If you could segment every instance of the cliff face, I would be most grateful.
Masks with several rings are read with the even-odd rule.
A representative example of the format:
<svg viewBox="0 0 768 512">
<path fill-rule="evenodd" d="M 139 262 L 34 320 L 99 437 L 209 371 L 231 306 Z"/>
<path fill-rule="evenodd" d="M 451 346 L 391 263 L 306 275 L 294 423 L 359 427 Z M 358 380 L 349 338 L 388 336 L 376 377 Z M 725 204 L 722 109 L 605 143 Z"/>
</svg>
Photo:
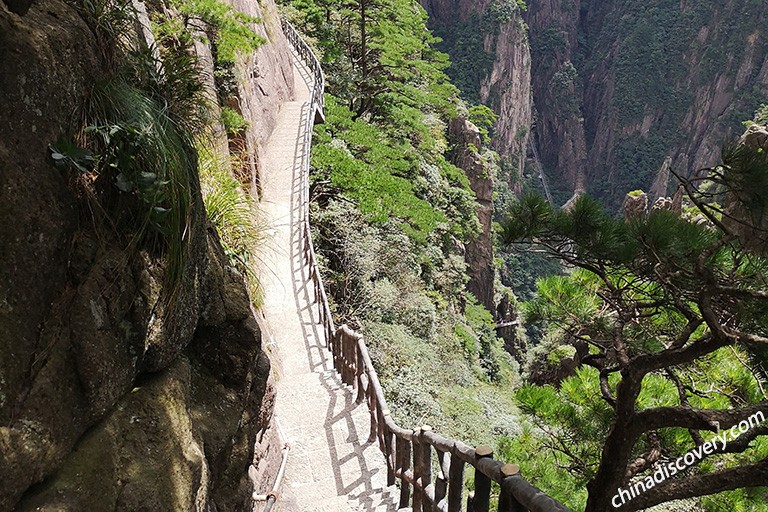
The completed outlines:
<svg viewBox="0 0 768 512">
<path fill-rule="evenodd" d="M 520 17 L 515 17 L 499 25 L 498 31 L 485 35 L 484 50 L 495 55 L 492 68 L 481 84 L 480 96 L 483 103 L 488 104 L 499 116 L 495 128 L 492 145 L 499 154 L 511 158 L 518 173 L 508 180 L 519 193 L 522 173 L 524 169 L 530 128 L 532 121 L 531 60 L 526 31 Z"/>
<path fill-rule="evenodd" d="M 540 155 L 546 168 L 557 169 L 556 176 L 568 184 L 569 191 L 584 191 L 587 154 L 583 117 L 579 100 L 581 93 L 581 79 L 573 63 L 578 45 L 579 9 L 579 0 L 550 0 L 538 2 L 529 2 L 528 22 L 530 26 L 530 38 L 533 58 L 532 81 L 534 103 L 537 114 L 535 133 Z"/>
<path fill-rule="evenodd" d="M 471 186 L 477 197 L 477 214 L 482 229 L 477 237 L 466 244 L 465 259 L 470 279 L 466 288 L 477 298 L 478 302 L 492 312 L 496 311 L 494 296 L 494 282 L 495 270 L 493 260 L 493 233 L 492 229 L 493 209 L 493 185 L 491 169 L 478 152 L 478 148 L 482 146 L 480 133 L 477 127 L 465 119 L 457 118 L 451 121 L 449 128 L 450 141 L 455 145 L 453 163 L 465 171 Z"/>
<path fill-rule="evenodd" d="M 617 207 L 627 191 L 639 188 L 649 190 L 666 158 L 671 158 L 673 170 L 687 175 L 716 161 L 721 144 L 741 132 L 740 122 L 750 118 L 760 102 L 768 99 L 768 41 L 763 27 L 768 16 L 768 6 L 763 2 L 690 2 L 671 0 L 600 2 L 596 0 L 531 0 L 528 16 L 533 58 L 534 99 L 538 113 L 537 128 L 544 164 L 555 176 L 567 179 L 569 193 L 582 187 Z M 667 188 L 663 178 L 652 188 L 659 193 Z"/>
<path fill-rule="evenodd" d="M 493 147 L 502 155 L 511 159 L 514 165 L 507 180 L 519 191 L 520 178 L 524 165 L 530 127 L 532 120 L 531 60 L 526 29 L 520 11 L 515 3 L 496 0 L 471 1 L 467 0 L 423 0 L 422 4 L 430 17 L 430 28 L 444 40 L 441 49 L 451 55 L 452 65 L 448 73 L 469 100 L 489 105 L 499 116 L 492 142 Z"/>
<path fill-rule="evenodd" d="M 167 260 L 155 252 L 128 248 L 125 239 L 90 210 L 79 177 L 53 167 L 48 146 L 73 127 L 75 114 L 104 72 L 94 35 L 70 4 L 57 0 L 37 0 L 23 17 L 12 13 L 0 2 L 0 90 L 4 99 L 0 107 L 0 300 L 0 510 L 246 510 L 253 487 L 247 470 L 267 457 L 272 401 L 269 360 L 261 347 L 261 331 L 253 315 L 243 278 L 231 269 L 215 231 L 206 219 L 198 185 L 193 193 L 187 255 L 173 301 L 164 302 Z M 272 22 L 262 30 L 278 43 L 263 48 L 284 53 L 261 79 L 275 88 L 268 101 L 246 91 L 241 95 L 253 108 L 274 113 L 293 87 L 288 58 L 272 1 L 260 3 L 260 16 Z M 260 129 L 269 133 L 274 115 L 263 120 Z"/>
<path fill-rule="evenodd" d="M 536 110 L 534 131 L 543 163 L 554 184 L 556 202 L 562 203 L 575 192 L 589 191 L 613 207 L 619 207 L 626 192 L 635 189 L 653 190 L 652 199 L 665 193 L 669 166 L 659 172 L 668 157 L 674 170 L 687 175 L 716 161 L 722 142 L 741 133 L 741 122 L 749 118 L 760 103 L 768 101 L 768 40 L 764 28 L 768 15 L 766 2 L 657 0 L 604 2 L 597 0 L 529 0 L 527 12 L 521 12 L 513 1 L 422 0 L 436 34 L 444 39 L 442 49 L 451 55 L 453 64 L 449 72 L 468 99 L 490 105 L 499 115 L 493 146 L 522 168 L 531 118 L 531 93 Z M 520 19 L 524 18 L 529 27 L 528 34 Z"/>
<path fill-rule="evenodd" d="M 453 81 L 471 103 L 480 103 L 489 105 L 499 117 L 490 142 L 494 149 L 512 164 L 504 167 L 502 178 L 513 191 L 520 193 L 532 119 L 531 60 L 526 31 L 519 8 L 515 2 L 502 2 L 498 0 L 423 0 L 422 4 L 430 17 L 430 27 L 443 41 L 440 48 L 451 56 L 452 65 L 448 72 Z M 467 288 L 490 312 L 496 312 L 494 281 L 495 274 L 492 224 L 493 214 L 493 173 L 477 149 L 483 147 L 478 129 L 465 119 L 457 118 L 449 126 L 450 141 L 455 145 L 453 163 L 464 170 L 477 197 L 481 233 L 476 239 L 467 243 L 465 257 L 470 278 Z"/>
</svg>

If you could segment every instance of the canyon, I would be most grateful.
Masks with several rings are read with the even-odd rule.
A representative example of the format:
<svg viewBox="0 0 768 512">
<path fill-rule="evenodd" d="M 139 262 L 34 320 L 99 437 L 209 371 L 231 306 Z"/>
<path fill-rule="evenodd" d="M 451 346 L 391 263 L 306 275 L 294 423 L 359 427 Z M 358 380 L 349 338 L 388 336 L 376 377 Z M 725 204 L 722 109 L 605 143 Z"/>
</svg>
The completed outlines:
<svg viewBox="0 0 768 512">
<path fill-rule="evenodd" d="M 452 56 L 454 64 L 449 73 L 461 85 L 463 76 L 481 73 L 472 81 L 463 80 L 465 96 L 490 105 L 499 116 L 493 143 L 496 150 L 517 163 L 516 171 L 521 174 L 527 149 L 527 133 L 534 133 L 546 172 L 554 184 L 556 201 L 561 205 L 576 193 L 590 192 L 614 210 L 622 204 L 625 194 L 639 188 L 651 193 L 651 200 L 668 194 L 668 172 L 659 172 L 668 158 L 673 171 L 685 176 L 716 163 L 722 144 L 743 132 L 742 122 L 751 119 L 759 104 L 768 100 L 768 41 L 764 28 L 768 13 L 766 2 L 693 2 L 670 0 L 600 2 L 593 0 L 529 0 L 525 10 L 516 2 L 505 0 L 474 2 L 461 0 L 426 0 L 422 3 L 430 16 L 433 30 L 445 40 L 441 48 Z M 471 46 L 474 60 L 487 63 L 471 69 L 461 57 Z M 475 41 L 469 31 L 480 32 L 482 41 Z"/>
</svg>

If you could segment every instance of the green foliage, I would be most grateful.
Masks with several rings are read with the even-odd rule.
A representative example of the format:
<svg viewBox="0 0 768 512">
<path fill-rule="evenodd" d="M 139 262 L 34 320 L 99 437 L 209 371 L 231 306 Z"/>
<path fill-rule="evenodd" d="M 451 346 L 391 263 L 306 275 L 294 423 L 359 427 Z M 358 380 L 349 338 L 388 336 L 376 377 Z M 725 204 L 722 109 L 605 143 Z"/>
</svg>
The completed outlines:
<svg viewBox="0 0 768 512">
<path fill-rule="evenodd" d="M 532 40 L 532 51 L 541 55 L 555 55 L 565 49 L 566 43 L 563 30 L 557 26 L 552 26 L 545 29 L 534 38 Z"/>
<path fill-rule="evenodd" d="M 221 63 L 234 63 L 237 55 L 250 53 L 266 42 L 264 38 L 254 31 L 251 25 L 262 22 L 259 19 L 234 10 L 231 6 L 219 0 L 173 0 L 172 4 L 188 19 L 197 19 L 203 21 L 207 26 L 207 31 L 214 46 L 216 59 Z"/>
<path fill-rule="evenodd" d="M 459 341 L 460 341 L 465 353 L 468 358 L 473 358 L 477 356 L 479 349 L 477 339 L 463 324 L 457 324 L 454 329 L 454 334 Z"/>
<path fill-rule="evenodd" d="M 764 292 L 768 268 L 763 250 L 754 247 L 767 210 L 768 158 L 759 149 L 737 145 L 724 148 L 722 165 L 711 168 L 699 179 L 685 182 L 688 200 L 704 221 L 691 222 L 671 211 L 656 210 L 627 219 L 612 218 L 595 200 L 582 196 L 568 212 L 552 209 L 542 198 L 527 196 L 511 206 L 513 218 L 504 225 L 505 240 L 534 240 L 544 251 L 567 262 L 574 270 L 563 276 L 546 278 L 538 282 L 537 295 L 522 307 L 527 321 L 541 323 L 547 332 L 544 363 L 554 366 L 575 355 L 578 368 L 556 386 L 527 386 L 518 391 L 518 400 L 542 433 L 529 441 L 552 451 L 571 475 L 563 481 L 593 484 L 606 474 L 624 475 L 631 463 L 656 446 L 671 461 L 697 445 L 697 437 L 678 417 L 661 429 L 642 428 L 626 460 L 601 458 L 612 442 L 627 442 L 624 433 L 643 414 L 662 414 L 673 419 L 678 408 L 729 411 L 765 400 L 765 377 L 761 369 L 763 355 L 753 353 L 751 336 L 762 337 L 768 330 L 768 312 Z M 762 436 L 741 452 L 713 455 L 692 470 L 692 474 L 707 474 L 763 460 L 768 440 Z M 701 500 L 709 508 L 718 511 L 728 497 L 741 499 L 746 509 L 764 501 L 765 488 Z M 738 331 L 741 342 L 727 338 L 699 353 L 690 350 L 721 336 L 723 324 L 731 333 Z M 726 223 L 721 201 L 726 201 L 731 220 Z M 638 388 L 635 394 L 624 393 L 633 381 Z M 653 466 L 634 471 L 639 476 L 653 470 Z M 666 359 L 687 353 L 673 362 Z M 738 230 L 730 222 L 741 223 Z"/>
<path fill-rule="evenodd" d="M 502 24 L 510 22 L 518 12 L 527 10 L 527 6 L 524 0 L 493 0 L 488 6 L 484 15 L 490 17 L 495 23 Z"/>
<path fill-rule="evenodd" d="M 496 38 L 502 25 L 515 23 L 521 40 L 527 38 L 527 29 L 520 14 L 528 9 L 523 0 L 494 0 L 487 4 L 482 13 L 473 12 L 465 19 L 454 19 L 447 23 L 433 22 L 433 29 L 440 40 L 437 47 L 450 55 L 451 64 L 447 71 L 452 81 L 459 89 L 463 97 L 471 104 L 480 104 L 481 81 L 488 76 L 496 57 Z M 496 97 L 500 91 L 492 91 L 491 98 Z M 492 42 L 491 46 L 486 44 L 487 36 Z"/>
<path fill-rule="evenodd" d="M 498 119 L 498 117 L 491 109 L 484 105 L 477 105 L 469 108 L 469 120 L 479 128 L 482 138 L 484 144 L 489 143 L 491 135 L 493 132 L 494 126 Z"/>
<path fill-rule="evenodd" d="M 594 399 L 594 389 L 599 386 L 597 371 L 591 368 L 581 368 L 575 375 L 564 380 L 558 389 L 551 386 L 524 386 L 516 393 L 522 410 L 531 415 L 536 423 L 545 433 L 554 427 L 564 429 L 564 436 L 572 441 L 579 440 L 578 443 L 569 444 L 570 453 L 564 455 L 562 448 L 557 448 L 555 439 L 551 435 L 549 443 L 545 442 L 548 448 L 559 452 L 568 459 L 568 463 L 572 465 L 573 472 L 584 483 L 593 476 L 598 462 L 603 440 L 609 428 L 612 418 L 612 409 L 603 401 Z"/>
<path fill-rule="evenodd" d="M 82 14 L 83 19 L 90 27 L 96 39 L 97 47 L 101 52 L 102 62 L 106 67 L 111 69 L 115 67 L 123 50 L 120 37 L 131 29 L 135 19 L 135 14 L 131 0 L 84 0 L 76 4 Z"/>
<path fill-rule="evenodd" d="M 481 80 L 489 73 L 492 68 L 495 56 L 493 52 L 486 50 L 484 44 L 484 31 L 481 27 L 483 19 L 473 12 L 466 21 L 457 21 L 449 26 L 435 26 L 435 33 L 441 41 L 437 45 L 439 49 L 450 54 L 451 65 L 446 71 L 451 80 L 458 88 L 465 99 L 472 104 L 481 104 L 480 96 Z"/>
<path fill-rule="evenodd" d="M 590 272 L 577 271 L 565 276 L 554 276 L 543 278 L 537 282 L 537 293 L 535 298 L 523 304 L 523 311 L 526 322 L 535 323 L 552 320 L 563 311 L 568 311 L 569 320 L 582 324 L 604 321 L 601 301 L 597 295 L 599 283 Z"/>
<path fill-rule="evenodd" d="M 196 185 L 196 154 L 190 133 L 183 130 L 168 116 L 169 110 L 141 90 L 117 78 L 96 84 L 85 117 L 90 124 L 85 133 L 87 142 L 94 155 L 94 173 L 111 177 L 119 190 L 140 199 L 139 214 L 135 220 L 129 216 L 124 218 L 142 237 L 148 236 L 150 241 L 160 243 L 167 252 L 169 283 L 178 283 L 184 266 L 186 247 L 185 235 L 188 231 L 193 189 Z"/>
<path fill-rule="evenodd" d="M 526 480 L 534 482 L 536 486 L 574 511 L 584 510 L 586 505 L 586 492 L 583 480 L 575 477 L 564 465 L 563 457 L 544 443 L 541 431 L 536 427 L 526 424 L 520 435 L 499 437 L 496 452 L 498 459 L 518 464 Z"/>
<path fill-rule="evenodd" d="M 263 296 L 259 281 L 254 271 L 258 263 L 255 252 L 263 240 L 263 230 L 255 213 L 254 206 L 241 188 L 240 184 L 231 174 L 231 162 L 216 153 L 204 144 L 198 144 L 201 190 L 208 218 L 216 228 L 222 246 L 229 260 L 231 266 L 235 267 L 247 277 L 250 290 L 251 299 L 258 308 L 263 301 Z"/>
<path fill-rule="evenodd" d="M 495 323 L 491 314 L 484 306 L 480 305 L 472 294 L 467 293 L 467 297 L 464 314 L 467 324 L 475 335 L 479 349 L 480 364 L 490 381 L 498 383 L 511 380 L 509 375 L 505 375 L 503 360 L 506 357 L 500 341 L 496 336 L 495 329 Z"/>
<path fill-rule="evenodd" d="M 93 168 L 95 161 L 93 153 L 79 146 L 66 137 L 60 137 L 58 141 L 54 144 L 49 145 L 49 149 L 55 166 L 62 171 L 78 171 L 86 175 Z"/>
<path fill-rule="evenodd" d="M 352 112 L 336 103 L 332 97 L 326 104 L 328 123 L 317 128 L 328 135 L 319 134 L 318 141 L 330 140 L 328 144 L 317 145 L 312 153 L 312 161 L 318 175 L 329 177 L 332 183 L 352 196 L 357 202 L 362 212 L 370 215 L 373 221 L 380 224 L 392 218 L 402 219 L 404 229 L 417 239 L 423 240 L 445 217 L 433 209 L 430 204 L 414 194 L 412 181 L 419 162 L 407 160 L 406 147 L 399 148 L 394 145 L 382 143 L 381 132 L 375 127 L 361 120 L 353 120 Z M 330 133 L 335 133 L 338 138 L 329 140 Z M 355 158 L 356 153 L 363 158 Z"/>
<path fill-rule="evenodd" d="M 754 118 L 754 123 L 763 126 L 768 125 L 768 104 L 761 104 L 755 113 Z"/>
<path fill-rule="evenodd" d="M 214 77 L 220 98 L 224 99 L 237 93 L 237 79 L 234 68 L 237 57 L 249 55 L 267 41 L 253 29 L 254 24 L 261 23 L 260 19 L 245 14 L 236 10 L 230 5 L 219 0 L 170 0 L 171 5 L 178 11 L 182 18 L 169 17 L 162 13 L 155 13 L 153 17 L 153 30 L 167 47 L 172 40 L 182 47 L 189 47 L 198 36 L 198 31 L 202 30 L 207 37 L 205 42 L 210 43 L 214 58 Z M 177 56 L 184 54 L 176 52 Z"/>
<path fill-rule="evenodd" d="M 340 105 L 333 97 L 329 97 L 326 106 L 327 123 L 317 128 L 317 144 L 313 150 L 312 161 L 319 179 L 328 178 L 332 184 L 354 199 L 363 213 L 368 214 L 374 223 L 381 224 L 395 220 L 415 240 L 422 241 L 439 226 L 449 221 L 447 214 L 453 214 L 448 225 L 454 233 L 470 233 L 476 230 L 476 220 L 468 181 L 457 176 L 456 169 L 445 162 L 442 157 L 437 157 L 443 171 L 450 180 L 447 184 L 437 170 L 422 160 L 426 157 L 434 160 L 435 156 L 420 152 L 407 140 L 400 140 L 398 132 L 386 137 L 386 130 L 356 118 L 350 110 Z"/>
<path fill-rule="evenodd" d="M 240 113 L 230 107 L 224 106 L 221 110 L 221 121 L 225 129 L 230 136 L 238 134 L 247 128 L 249 124 Z"/>
<path fill-rule="evenodd" d="M 195 52 L 193 32 L 204 22 L 219 62 L 233 62 L 237 53 L 251 51 L 264 41 L 249 26 L 258 20 L 233 11 L 231 7 L 217 0 L 179 1 L 172 4 L 180 15 L 169 16 L 166 6 L 152 4 L 150 8 L 157 45 L 151 48 L 128 36 L 135 31 L 135 11 L 129 1 L 109 2 L 90 0 L 81 4 L 84 16 L 96 35 L 109 72 L 107 77 L 94 84 L 88 104 L 81 114 L 82 124 L 80 132 L 70 140 L 63 138 L 51 147 L 53 160 L 59 168 L 90 175 L 88 198 L 101 204 L 94 210 L 101 212 L 114 229 L 128 235 L 130 249 L 141 247 L 163 253 L 167 263 L 167 300 L 173 299 L 185 265 L 194 195 L 198 186 L 198 157 L 195 141 L 204 135 L 212 120 L 210 100 L 205 93 Z M 227 254 L 243 268 L 254 234 L 247 203 L 224 172 L 228 165 L 212 164 L 211 154 L 203 152 L 207 206 L 213 220 L 220 229 Z M 228 126 L 232 129 L 240 120 L 230 114 Z"/>
<path fill-rule="evenodd" d="M 747 53 L 753 51 L 764 53 L 761 42 L 753 43 L 768 12 L 766 4 L 726 5 L 710 0 L 684 5 L 667 0 L 640 2 L 622 0 L 608 10 L 598 30 L 580 33 L 574 63 L 581 76 L 605 73 L 607 65 L 611 82 L 590 85 L 592 95 L 605 95 L 605 84 L 611 83 L 615 93 L 606 108 L 626 127 L 652 122 L 653 129 L 647 133 L 618 136 L 615 154 L 603 166 L 610 171 L 611 179 L 590 185 L 590 191 L 614 209 L 620 207 L 625 190 L 648 188 L 671 148 L 684 146 L 687 135 L 681 128 L 690 114 L 695 91 L 712 86 L 720 78 L 726 80 L 737 75 Z M 765 93 L 754 88 L 759 70 L 754 66 L 742 86 L 735 89 L 722 123 L 726 130 L 735 134 L 743 120 L 751 117 L 755 107 L 766 100 Z M 558 52 L 562 47 L 552 31 L 551 37 L 535 36 L 534 50 Z M 587 122 L 587 131 L 596 129 L 597 124 Z M 587 132 L 587 141 L 598 134 Z"/>
<path fill-rule="evenodd" d="M 461 245 L 479 232 L 476 200 L 465 172 L 451 163 L 446 125 L 465 108 L 443 71 L 448 63 L 445 55 L 434 50 L 435 40 L 425 28 L 426 13 L 412 0 L 371 0 L 340 3 L 334 0 L 303 0 L 286 8 L 293 23 L 314 39 L 315 46 L 322 51 L 327 76 L 326 123 L 316 128 L 312 153 L 312 196 L 318 199 L 311 209 L 315 240 L 338 321 L 357 326 L 364 334 L 396 420 L 405 427 L 428 423 L 441 433 L 476 442 L 492 442 L 494 436 L 518 433 L 516 410 L 508 393 L 498 393 L 516 380 L 516 368 L 496 337 L 492 315 L 464 292 L 468 278 Z M 477 121 L 489 128 L 494 123 L 490 109 L 474 108 Z"/>
</svg>

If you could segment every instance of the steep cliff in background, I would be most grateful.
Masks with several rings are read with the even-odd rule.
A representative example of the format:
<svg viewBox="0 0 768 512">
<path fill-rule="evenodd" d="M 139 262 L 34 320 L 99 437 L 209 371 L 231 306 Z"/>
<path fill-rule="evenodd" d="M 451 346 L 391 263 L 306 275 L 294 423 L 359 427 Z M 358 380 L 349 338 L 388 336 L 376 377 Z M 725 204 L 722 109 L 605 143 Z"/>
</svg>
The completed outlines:
<svg viewBox="0 0 768 512">
<path fill-rule="evenodd" d="M 536 116 L 535 137 L 545 169 L 558 171 L 552 173 L 555 191 L 559 193 L 556 200 L 561 203 L 572 192 L 583 192 L 586 186 L 585 177 L 587 154 L 584 125 L 579 98 L 582 90 L 580 77 L 573 64 L 575 51 L 578 45 L 579 30 L 578 0 L 551 0 L 538 2 L 529 2 L 528 21 L 530 25 L 530 42 L 533 59 L 532 74 L 532 86 Z"/>
<path fill-rule="evenodd" d="M 722 143 L 741 132 L 740 122 L 750 118 L 760 102 L 768 99 L 768 41 L 764 28 L 768 15 L 768 4 L 762 1 L 692 2 L 669 0 L 600 2 L 595 0 L 531 0 L 528 13 L 533 61 L 533 91 L 538 116 L 536 129 L 545 166 L 554 177 L 567 179 L 568 190 L 561 190 L 560 198 L 566 197 L 586 179 L 586 188 L 615 208 L 627 191 L 639 188 L 649 190 L 667 156 L 678 173 L 689 174 L 716 161 Z M 665 190 L 666 183 L 656 183 L 655 190 Z"/>
<path fill-rule="evenodd" d="M 477 238 L 466 243 L 465 259 L 470 280 L 467 287 L 488 310 L 495 313 L 500 321 L 505 319 L 505 314 L 500 314 L 495 299 L 494 237 L 492 231 L 492 222 L 494 209 L 494 180 L 501 179 L 503 189 L 521 192 L 532 117 L 531 62 L 526 25 L 522 22 L 522 6 L 514 0 L 484 0 L 477 2 L 462 0 L 423 0 L 422 4 L 429 16 L 430 29 L 444 41 L 437 47 L 450 55 L 451 65 L 447 73 L 469 104 L 486 104 L 499 116 L 491 134 L 491 146 L 502 156 L 500 174 L 492 170 L 497 164 L 478 154 L 484 143 L 476 127 L 460 118 L 451 123 L 450 134 L 454 149 L 453 162 L 466 173 L 479 205 L 477 210 L 482 229 Z"/>
<path fill-rule="evenodd" d="M 464 255 L 467 266 L 467 272 L 470 278 L 466 289 L 477 298 L 478 302 L 491 312 L 497 311 L 494 299 L 494 281 L 495 271 L 493 259 L 493 233 L 492 229 L 493 211 L 493 190 L 492 169 L 488 161 L 483 158 L 479 152 L 482 147 L 481 136 L 478 128 L 467 120 L 460 117 L 452 120 L 449 125 L 449 139 L 454 146 L 453 163 L 464 171 L 475 194 L 478 205 L 476 210 L 481 229 L 477 237 L 467 242 Z"/>
<path fill-rule="evenodd" d="M 54 168 L 48 146 L 75 128 L 80 110 L 97 81 L 106 76 L 101 51 L 93 32 L 73 6 L 58 0 L 37 0 L 23 17 L 11 13 L 0 2 L 0 89 L 4 98 L 0 107 L 0 339 L 0 509 L 39 510 L 246 510 L 254 484 L 248 475 L 250 465 L 262 466 L 268 459 L 273 391 L 269 381 L 270 369 L 242 276 L 233 270 L 204 211 L 197 175 L 191 178 L 191 203 L 184 264 L 171 301 L 167 301 L 169 260 L 155 250 L 139 248 L 96 210 L 86 177 Z M 241 87 L 238 95 L 248 105 L 258 132 L 249 135 L 256 143 L 266 137 L 280 103 L 292 93 L 290 62 L 272 1 L 251 4 L 251 12 L 266 20 L 260 31 L 268 40 L 259 53 L 261 96 Z M 256 470 L 256 486 L 267 486 Z"/>
<path fill-rule="evenodd" d="M 670 0 L 600 2 L 596 0 L 528 0 L 527 11 L 522 13 L 514 0 L 471 2 L 459 0 L 423 0 L 435 32 L 444 39 L 442 49 L 450 54 L 453 64 L 449 72 L 469 101 L 486 103 L 499 114 L 494 141 L 495 148 L 522 168 L 531 116 L 528 96 L 532 93 L 535 110 L 535 136 L 545 168 L 553 183 L 556 201 L 562 204 L 575 192 L 589 191 L 616 209 L 627 191 L 640 188 L 661 194 L 666 188 L 664 174 L 656 180 L 666 158 L 670 158 L 674 170 L 688 175 L 716 160 L 723 142 L 741 132 L 741 121 L 749 118 L 760 103 L 768 100 L 768 42 L 764 27 L 768 16 L 768 4 L 761 1 L 693 2 Z M 527 35 L 521 17 L 530 25 Z"/>
<path fill-rule="evenodd" d="M 430 27 L 444 42 L 437 46 L 450 55 L 452 64 L 448 71 L 449 76 L 471 103 L 483 103 L 491 107 L 499 116 L 492 141 L 493 148 L 511 160 L 512 166 L 508 173 L 508 181 L 516 190 L 520 191 L 520 179 L 524 166 L 532 115 L 531 74 L 531 59 L 526 28 L 523 22 L 520 8 L 514 0 L 423 0 L 421 3 L 430 16 Z"/>
</svg>

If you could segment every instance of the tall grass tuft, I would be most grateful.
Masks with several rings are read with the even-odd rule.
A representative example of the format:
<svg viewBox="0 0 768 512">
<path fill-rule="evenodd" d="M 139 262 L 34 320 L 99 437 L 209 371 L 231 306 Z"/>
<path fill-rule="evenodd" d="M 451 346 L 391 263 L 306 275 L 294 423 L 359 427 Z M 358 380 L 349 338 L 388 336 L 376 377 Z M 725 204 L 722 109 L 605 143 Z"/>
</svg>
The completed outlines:
<svg viewBox="0 0 768 512">
<path fill-rule="evenodd" d="M 219 155 L 214 150 L 198 145 L 201 188 L 208 217 L 218 231 L 222 245 L 231 265 L 243 272 L 246 276 L 252 301 L 257 308 L 263 303 L 263 293 L 256 275 L 253 270 L 256 259 L 255 251 L 263 239 L 263 227 L 248 196 L 244 193 L 238 180 L 233 177 L 230 170 L 232 163 L 229 158 Z"/>
<path fill-rule="evenodd" d="M 122 193 L 131 195 L 138 199 L 139 217 L 135 219 L 136 239 L 164 252 L 168 261 L 167 282 L 171 291 L 175 290 L 181 279 L 186 257 L 193 194 L 197 184 L 197 159 L 195 147 L 189 131 L 181 128 L 168 115 L 167 106 L 154 99 L 144 91 L 130 84 L 118 76 L 95 85 L 85 115 L 85 140 L 97 156 L 96 170 L 99 175 L 114 176 L 115 183 Z"/>
</svg>

